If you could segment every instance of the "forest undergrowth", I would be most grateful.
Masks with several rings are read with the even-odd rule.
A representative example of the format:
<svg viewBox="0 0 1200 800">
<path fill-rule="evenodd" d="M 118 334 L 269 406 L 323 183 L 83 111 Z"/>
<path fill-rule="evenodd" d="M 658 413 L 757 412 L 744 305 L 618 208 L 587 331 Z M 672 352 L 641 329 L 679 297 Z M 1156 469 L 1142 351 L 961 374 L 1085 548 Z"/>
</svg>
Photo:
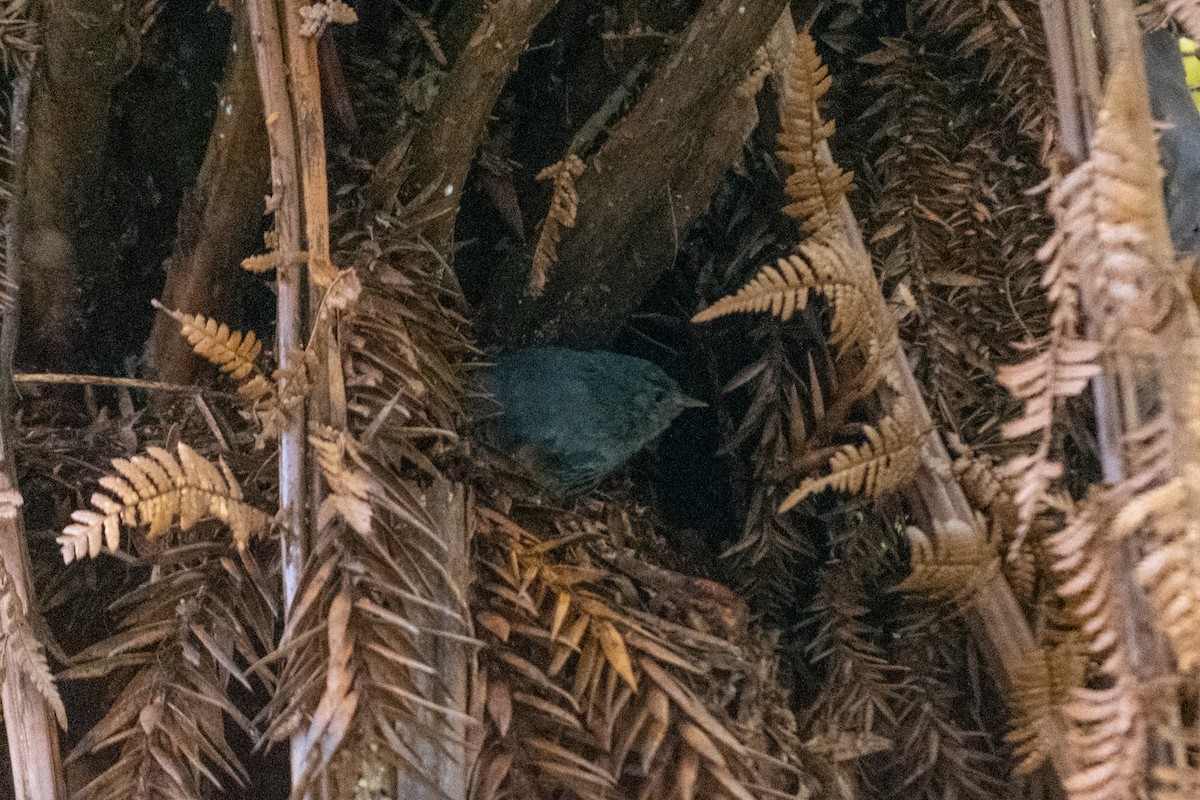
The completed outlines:
<svg viewBox="0 0 1200 800">
<path fill-rule="evenodd" d="M 1144 36 L 1200 34 L 1195 0 L 1074 4 L 1009 0 L 756 0 L 451 0 L 223 0 L 218 4 L 0 0 L 5 110 L 3 323 L 0 332 L 0 687 L 4 724 L 0 798 L 64 798 L 715 798 L 1184 800 L 1200 793 L 1200 507 L 1200 291 L 1176 224 L 1189 192 L 1178 153 L 1161 168 Z M 482 438 L 480 375 L 502 350 L 547 345 L 612 351 L 654 362 L 688 395 L 706 402 L 589 492 L 550 492 Z"/>
</svg>

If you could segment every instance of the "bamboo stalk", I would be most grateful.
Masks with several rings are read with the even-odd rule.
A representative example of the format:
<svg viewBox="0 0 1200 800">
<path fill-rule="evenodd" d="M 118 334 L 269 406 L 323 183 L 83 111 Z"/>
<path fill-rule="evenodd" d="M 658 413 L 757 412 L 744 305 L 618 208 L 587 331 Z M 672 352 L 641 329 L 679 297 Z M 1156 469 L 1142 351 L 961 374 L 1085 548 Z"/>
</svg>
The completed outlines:
<svg viewBox="0 0 1200 800">
<path fill-rule="evenodd" d="M 247 0 L 246 9 L 249 20 L 271 153 L 271 195 L 267 208 L 274 211 L 280 266 L 278 270 L 277 349 L 281 368 L 280 397 L 289 397 L 294 374 L 303 369 L 304 315 L 302 305 L 301 237 L 302 233 L 301 180 L 295 121 L 288 86 L 282 28 L 274 0 Z M 287 620 L 298 590 L 306 548 L 306 415 L 302 404 L 287 415 L 280 433 L 279 477 L 282 525 L 281 552 L 285 614 Z M 303 736 L 292 739 L 291 760 L 293 785 L 303 773 L 308 754 L 302 747 Z"/>
</svg>

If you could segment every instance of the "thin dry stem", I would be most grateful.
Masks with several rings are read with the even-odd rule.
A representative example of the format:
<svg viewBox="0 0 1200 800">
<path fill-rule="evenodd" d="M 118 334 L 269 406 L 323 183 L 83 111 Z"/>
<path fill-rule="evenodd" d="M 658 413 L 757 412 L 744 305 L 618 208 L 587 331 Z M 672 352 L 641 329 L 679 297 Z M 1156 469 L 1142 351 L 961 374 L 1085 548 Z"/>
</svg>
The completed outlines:
<svg viewBox="0 0 1200 800">
<path fill-rule="evenodd" d="M 288 87 L 281 25 L 274 0 L 247 0 L 246 9 L 249 19 L 271 153 L 271 174 L 272 192 L 268 207 L 273 212 L 281 266 L 278 273 L 277 342 L 282 379 L 278 394 L 287 396 L 289 376 L 298 375 L 303 369 L 304 324 L 301 303 L 302 273 L 296 263 L 302 250 L 301 184 L 295 123 Z M 304 562 L 306 519 L 305 441 L 306 425 L 304 410 L 302 406 L 293 410 L 284 420 L 280 432 L 279 477 L 280 488 L 282 567 L 286 617 L 295 599 Z M 308 754 L 292 750 L 293 781 L 301 773 Z"/>
<path fill-rule="evenodd" d="M 7 670 L 3 677 L 0 692 L 16 800 L 58 800 L 66 797 L 57 730 L 50 707 L 23 670 Z M 18 309 L 4 313 L 0 335 L 0 469 L 8 486 L 15 485 L 16 466 L 11 445 L 13 440 L 10 379 L 17 336 Z M 28 617 L 39 614 L 33 600 L 31 571 L 22 516 L 17 513 L 0 517 L 0 560 Z M 13 160 L 19 177 L 25 154 L 25 123 L 30 81 L 29 73 L 25 70 L 16 77 L 11 118 Z M 8 281 L 20 291 L 21 242 L 18 216 L 10 208 L 5 216 Z"/>
</svg>

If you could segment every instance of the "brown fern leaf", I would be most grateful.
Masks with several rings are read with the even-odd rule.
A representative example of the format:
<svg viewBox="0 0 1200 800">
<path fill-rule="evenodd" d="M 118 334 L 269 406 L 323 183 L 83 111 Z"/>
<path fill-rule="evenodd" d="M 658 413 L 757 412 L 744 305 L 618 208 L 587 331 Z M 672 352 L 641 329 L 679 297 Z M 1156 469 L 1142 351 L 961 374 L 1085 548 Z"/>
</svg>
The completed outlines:
<svg viewBox="0 0 1200 800">
<path fill-rule="evenodd" d="M 905 532 L 911 551 L 911 571 L 909 576 L 896 587 L 900 591 L 923 594 L 935 599 L 950 600 L 964 606 L 968 604 L 973 593 L 993 579 L 999 570 L 999 563 L 994 547 L 984 532 L 984 522 L 980 516 L 973 528 L 958 519 L 938 526 L 931 537 L 914 526 L 909 526 Z"/>
<path fill-rule="evenodd" d="M 28 618 L 27 610 L 3 561 L 0 557 L 0 676 L 7 674 L 22 674 L 53 711 L 62 730 L 67 729 L 67 715 L 54 678 L 47 664 L 44 646 L 35 634 Z"/>
<path fill-rule="evenodd" d="M 883 418 L 877 426 L 867 426 L 865 430 L 867 441 L 861 445 L 845 445 L 829 459 L 830 473 L 824 477 L 807 479 L 782 502 L 779 513 L 786 512 L 804 499 L 827 489 L 879 497 L 897 490 L 910 480 L 920 465 L 922 442 L 904 405 L 899 403 L 891 414 Z"/>
<path fill-rule="evenodd" d="M 499 513 L 480 508 L 480 540 L 486 572 L 476 619 L 489 636 L 483 659 L 487 692 L 486 713 L 490 743 L 481 770 L 489 776 L 482 798 L 527 785 L 541 797 L 563 792 L 589 800 L 627 796 L 698 798 L 719 795 L 746 798 L 799 790 L 801 777 L 786 754 L 776 752 L 771 740 L 798 743 L 788 712 L 766 706 L 774 678 L 770 658 L 756 648 L 729 662 L 729 644 L 638 610 L 636 598 L 619 597 L 603 558 L 581 564 L 557 549 L 555 540 L 543 541 Z M 725 672 L 721 685 L 768 692 L 735 721 L 716 692 L 716 664 Z M 674 580 L 658 580 L 658 591 Z M 766 682 L 751 675 L 759 668 Z"/>
<path fill-rule="evenodd" d="M 785 213 L 800 221 L 805 232 L 813 235 L 831 225 L 839 218 L 840 204 L 852 184 L 853 174 L 845 173 L 834 163 L 824 163 L 817 156 L 818 147 L 833 134 L 835 123 L 822 121 L 818 103 L 833 81 L 816 51 L 815 42 L 806 29 L 797 33 L 793 59 L 786 80 L 781 133 L 778 140 L 784 149 L 778 155 L 793 168 L 784 185 L 790 204 L 783 209 Z"/>
<path fill-rule="evenodd" d="M 1070 724 L 1067 741 L 1080 766 L 1077 772 L 1063 780 L 1071 800 L 1131 800 L 1141 783 L 1146 761 L 1146 720 L 1137 679 L 1130 667 L 1125 640 L 1123 595 L 1118 582 L 1117 549 L 1111 546 L 1108 530 L 1113 518 L 1112 499 L 1096 489 L 1071 516 L 1063 530 L 1049 538 L 1048 545 L 1055 559 L 1053 568 L 1062 578 L 1057 590 L 1079 618 L 1078 627 L 1089 653 L 1100 662 L 1092 678 L 1108 688 L 1075 688 L 1063 709 Z"/>
<path fill-rule="evenodd" d="M 264 714 L 270 722 L 264 735 L 270 742 L 299 737 L 310 754 L 298 784 L 301 795 L 320 779 L 358 780 L 337 770 L 384 769 L 394 776 L 398 768 L 413 780 L 424 780 L 434 765 L 423 762 L 421 752 L 446 746 L 436 737 L 442 723 L 452 723 L 465 731 L 470 719 L 458 709 L 451 681 L 439 679 L 434 659 L 438 653 L 473 645 L 472 629 L 465 616 L 465 602 L 446 564 L 448 557 L 440 525 L 388 466 L 318 429 L 312 436 L 332 489 L 343 496 L 321 509 L 322 526 L 314 543 L 300 581 L 299 600 L 271 660 L 282 660 L 278 688 Z M 396 730 L 415 731 L 420 741 L 398 744 Z M 369 742 L 391 742 L 379 752 Z M 444 481 L 434 491 L 447 492 Z M 365 523 L 353 528 L 350 519 Z M 366 497 L 353 494 L 365 489 Z"/>
<path fill-rule="evenodd" d="M 94 800 L 117 800 L 131 796 L 200 800 L 211 795 L 206 782 L 221 792 L 225 775 L 243 787 L 251 781 L 226 736 L 226 722 L 239 728 L 254 742 L 258 732 L 229 696 L 228 686 L 233 679 L 250 691 L 255 674 L 268 691 L 274 687 L 273 675 L 259 663 L 253 676 L 245 667 L 258 662 L 273 638 L 275 623 L 274 593 L 248 553 L 235 551 L 226 543 L 201 541 L 177 545 L 155 556 L 153 579 L 124 597 L 114 609 L 122 614 L 121 631 L 81 652 L 60 678 L 67 680 L 131 676 L 108 705 L 105 714 L 77 744 L 74 756 L 120 748 L 115 759 L 105 759 L 106 768 L 79 793 Z"/>
<path fill-rule="evenodd" d="M 181 324 L 181 332 L 191 344 L 196 354 L 216 365 L 234 381 L 242 381 L 253 373 L 260 373 L 255 361 L 261 352 L 262 344 L 253 332 L 231 331 L 227 325 L 201 315 L 188 314 L 167 308 L 157 301 L 152 301 L 154 306 L 170 316 Z"/>
<path fill-rule="evenodd" d="M 897 686 L 900 702 L 896 722 L 883 730 L 895 744 L 884 756 L 890 775 L 896 775 L 897 787 L 885 795 L 892 798 L 971 798 L 983 800 L 1008 797 L 1000 782 L 1010 766 L 988 747 L 981 726 L 958 712 L 969 696 L 963 692 L 961 680 L 975 669 L 960 650 L 967 633 L 954 610 L 940 603 L 912 604 L 902 613 L 890 642 L 889 655 L 905 678 Z"/>
<path fill-rule="evenodd" d="M 255 360 L 263 348 L 252 330 L 243 335 L 240 331 L 232 331 L 223 323 L 218 324 L 215 320 L 198 315 L 181 314 L 182 334 L 189 340 L 197 354 L 215 364 L 235 381 L 241 380 L 255 370 Z"/>
<path fill-rule="evenodd" d="M 111 461 L 116 474 L 102 477 L 99 484 L 107 491 L 92 493 L 91 502 L 95 510 L 79 509 L 72 513 L 72 521 L 58 538 L 66 564 L 84 556 L 96 557 L 103 546 L 115 551 L 120 545 L 120 526 L 148 526 L 150 538 L 160 536 L 176 523 L 184 532 L 202 519 L 215 518 L 228 525 L 239 549 L 244 549 L 253 537 L 264 534 L 271 527 L 271 516 L 245 503 L 239 484 L 222 459 L 217 466 L 206 460 L 185 443 L 178 444 L 178 458 L 159 447 L 147 447 L 145 455 Z"/>
<path fill-rule="evenodd" d="M 309 441 L 315 453 L 330 491 L 323 501 L 318 512 L 318 527 L 323 529 L 335 515 L 339 516 L 358 533 L 365 534 L 370 530 L 372 515 L 370 500 L 371 492 L 371 476 L 366 463 L 359 452 L 357 442 L 345 431 L 340 431 L 328 426 L 318 426 L 310 432 Z"/>
<path fill-rule="evenodd" d="M 888 661 L 884 650 L 876 639 L 874 627 L 869 623 L 871 573 L 878 570 L 878 545 L 872 548 L 861 548 L 860 555 L 842 548 L 832 554 L 820 571 L 817 594 L 811 608 L 812 622 L 817 631 L 807 647 L 813 664 L 825 677 L 819 695 L 805 714 L 812 722 L 812 732 L 818 736 L 876 736 L 893 720 L 900 705 L 897 686 L 903 679 L 896 666 Z M 854 540 L 862 542 L 869 536 L 877 543 L 879 532 L 870 524 L 870 515 L 863 515 L 865 521 Z"/>
<path fill-rule="evenodd" d="M 1005 739 L 1012 745 L 1018 762 L 1016 772 L 1030 774 L 1043 764 L 1060 744 L 1058 738 L 1063 727 L 1056 722 L 1063 715 L 1066 704 L 1071 701 L 1073 691 L 1084 685 L 1089 662 L 1085 649 L 1074 630 L 1055 630 L 1056 639 L 1026 654 L 1023 662 L 1013 674 L 1012 711 L 1011 728 Z"/>
<path fill-rule="evenodd" d="M 578 156 L 572 153 L 562 160 L 545 168 L 538 173 L 536 180 L 553 180 L 553 195 L 535 247 L 528 287 L 529 294 L 537 298 L 544 289 L 550 269 L 557 260 L 557 249 L 563 230 L 574 228 L 579 198 L 575 185 L 576 179 L 582 175 L 586 166 Z"/>
<path fill-rule="evenodd" d="M 1052 425 L 1054 405 L 1057 400 L 1078 395 L 1099 371 L 1097 359 L 1101 347 L 1099 343 L 1074 339 L 1065 339 L 1057 342 L 1031 359 L 1018 365 L 1004 365 L 998 369 L 998 379 L 1012 394 L 1025 403 L 1022 418 L 1005 424 L 1004 433 L 1007 438 L 1018 438 L 1043 431 Z"/>
<path fill-rule="evenodd" d="M 930 29 L 960 37 L 959 49 L 966 54 L 984 53 L 985 59 L 985 77 L 994 83 L 1004 106 L 1016 119 L 1021 131 L 1042 147 L 1043 154 L 1051 150 L 1056 120 L 1056 107 L 1053 92 L 1053 82 L 1047 56 L 1048 51 L 1038 3 L 1027 0 L 1014 0 L 997 3 L 976 4 L 967 0 L 921 0 L 916 7 L 930 18 L 926 24 Z"/>
<path fill-rule="evenodd" d="M 955 449 L 962 453 L 952 464 L 955 475 L 973 508 L 984 513 L 988 521 L 988 538 L 999 553 L 1008 553 L 1015 537 L 1018 517 L 1018 510 L 1015 499 L 1016 489 L 1012 477 L 1004 475 L 990 458 L 976 455 L 958 443 Z M 1049 569 L 1044 552 L 1044 535 L 1050 531 L 1043 530 L 1052 524 L 1057 530 L 1057 521 L 1042 515 L 1035 519 L 1030 536 L 1025 537 L 1025 545 L 1017 547 L 1017 556 L 1002 559 L 1001 568 L 1018 599 L 1028 611 L 1036 606 L 1043 575 Z"/>
<path fill-rule="evenodd" d="M 1146 334 L 1155 330 L 1172 302 L 1175 265 L 1162 213 L 1152 213 L 1161 203 L 1161 173 L 1154 150 L 1143 145 L 1152 138 L 1148 117 L 1131 102 L 1133 75 L 1129 64 L 1115 65 L 1106 88 L 1089 161 L 1072 172 L 1051 195 L 1050 204 L 1057 230 L 1039 254 L 1047 266 L 1043 283 L 1054 306 L 1051 321 L 1052 330 L 1044 351 L 1023 365 L 1002 368 L 999 378 L 1025 406 L 1022 417 L 1006 426 L 1005 435 L 1013 438 L 1040 432 L 1041 440 L 1034 454 L 1012 461 L 1010 473 L 1021 476 L 1018 504 L 1020 520 L 1015 545 L 1019 543 L 1057 470 L 1048 460 L 1055 401 L 1080 392 L 1097 371 L 1101 342 L 1113 342 L 1138 330 Z M 1097 343 L 1078 339 L 1078 294 L 1086 276 L 1100 334 Z"/>
<path fill-rule="evenodd" d="M 786 322 L 797 310 L 805 309 L 810 289 L 825 294 L 833 308 L 831 337 L 834 344 L 857 343 L 865 354 L 881 342 L 885 313 L 871 265 L 859 256 L 839 221 L 845 194 L 852 179 L 828 159 L 825 142 L 833 132 L 833 124 L 823 122 L 816 103 L 832 82 L 815 51 L 815 43 L 805 30 L 798 34 L 794 55 L 784 87 L 785 101 L 781 158 L 793 167 L 785 188 L 792 203 L 783 210 L 802 221 L 809 236 L 788 259 L 780 259 L 775 266 L 764 266 L 757 276 L 733 295 L 727 296 L 693 317 L 693 322 L 707 322 L 729 314 L 768 311 Z"/>
<path fill-rule="evenodd" d="M 869 277 L 870 283 L 864 283 L 863 270 L 844 238 L 827 240 L 818 236 L 799 244 L 796 253 L 785 259 L 779 259 L 776 266 L 764 266 L 755 278 L 733 295 L 727 296 L 693 317 L 693 322 L 707 322 L 734 313 L 750 313 L 768 311 L 785 322 L 797 311 L 806 307 L 810 290 L 820 292 L 828 298 L 834 310 L 831 328 L 831 341 L 836 344 L 870 340 L 877 322 L 875 316 L 874 277 Z"/>
<path fill-rule="evenodd" d="M 775 511 L 792 486 L 791 465 L 801 459 L 805 451 L 808 406 L 816 423 L 824 421 L 822 385 L 813 360 L 809 359 L 809 384 L 805 386 L 790 349 L 804 337 L 803 327 L 760 324 L 752 335 L 753 346 L 762 350 L 758 359 L 732 378 L 724 389 L 728 393 L 744 391 L 751 408 L 762 409 L 761 413 L 747 413 L 726 438 L 721 450 L 737 454 L 752 476 L 740 539 L 722 555 L 731 561 L 741 593 L 769 615 L 778 611 L 782 616 L 791 615 L 798 589 L 796 577 L 807 573 L 803 565 L 816 559 L 809 527 L 799 514 L 779 515 Z"/>
<path fill-rule="evenodd" d="M 422 226 L 437 218 L 425 197 L 391 215 L 374 218 L 339 237 L 334 262 L 349 265 L 362 284 L 357 298 L 337 320 L 343 344 L 348 425 L 356 440 L 318 428 L 309 432 L 333 494 L 339 496 L 325 506 L 300 579 L 299 600 L 270 660 L 281 662 L 278 689 L 264 713 L 267 740 L 279 743 L 296 736 L 313 747 L 299 779 L 298 795 L 325 780 L 348 787 L 363 777 L 384 775 L 393 795 L 396 782 L 436 784 L 455 746 L 446 739 L 465 740 L 474 722 L 460 711 L 467 699 L 456 694 L 458 685 L 440 669 L 445 663 L 469 662 L 475 643 L 467 602 L 457 523 L 444 516 L 446 498 L 455 495 L 438 468 L 464 416 L 460 405 L 475 352 L 469 343 L 461 298 L 446 289 L 442 256 L 422 235 Z M 283 376 L 281 414 L 299 406 L 316 371 L 308 367 Z"/>
<path fill-rule="evenodd" d="M 1131 64 L 1122 62 L 1115 65 L 1108 79 L 1092 145 L 1093 181 L 1097 239 L 1087 245 L 1098 251 L 1098 271 L 1088 275 L 1098 286 L 1092 314 L 1100 328 L 1100 338 L 1105 341 L 1127 340 L 1133 332 L 1153 334 L 1176 303 L 1190 301 L 1186 280 L 1187 271 L 1177 265 L 1162 205 L 1162 172 L 1156 148 L 1146 148 L 1145 143 L 1154 140 L 1153 121 L 1135 89 L 1138 79 Z"/>
<path fill-rule="evenodd" d="M 1121 618 L 1119 611 L 1120 596 L 1116 587 L 1112 548 L 1105 547 L 1105 536 L 1112 517 L 1109 498 L 1097 489 L 1072 513 L 1063 529 L 1049 538 L 1048 544 L 1055 560 L 1052 567 L 1063 577 L 1057 591 L 1065 600 L 1072 602 L 1082 615 L 1081 629 L 1087 634 L 1088 651 L 1102 657 L 1112 648 L 1122 645 Z"/>
<path fill-rule="evenodd" d="M 433 218 L 420 208 L 412 209 L 416 222 L 403 217 L 387 218 L 387 226 L 373 224 L 366 233 L 345 242 L 352 249 L 337 256 L 338 262 L 352 265 L 362 281 L 362 294 L 345 322 L 347 340 L 354 343 L 346 380 L 353 430 L 370 429 L 381 438 L 380 446 L 391 458 L 410 461 L 426 473 L 437 472 L 429 459 L 451 441 L 463 415 L 461 402 L 469 370 L 477 354 L 467 337 L 468 323 L 462 313 L 462 298 L 448 294 L 440 277 L 444 268 L 440 255 L 421 240 L 419 224 Z"/>
<path fill-rule="evenodd" d="M 1154 800 L 1192 800 L 1200 795 L 1200 770 L 1195 766 L 1171 766 L 1161 765 L 1154 767 L 1153 772 L 1154 778 L 1157 785 L 1151 795 Z"/>
<path fill-rule="evenodd" d="M 1145 422 L 1138 428 L 1125 434 L 1123 444 L 1127 477 L 1125 487 L 1135 495 L 1171 480 L 1175 472 L 1175 437 L 1167 415 L 1160 414 Z M 1188 369 L 1185 356 L 1184 369 Z"/>
<path fill-rule="evenodd" d="M 1012 458 L 1004 470 L 1017 484 L 1013 497 L 1017 508 L 1017 526 L 1009 548 L 1009 559 L 1016 559 L 1031 524 L 1053 481 L 1061 475 L 1061 466 L 1050 459 L 1051 432 L 1057 401 L 1079 394 L 1099 371 L 1100 343 L 1079 338 L 1079 287 L 1084 273 L 1091 270 L 1096 260 L 1094 240 L 1097 223 L 1091 189 L 1093 171 L 1087 162 L 1066 178 L 1051 194 L 1049 204 L 1057 229 L 1038 254 L 1046 267 L 1042 282 L 1052 306 L 1051 331 L 1037 355 L 1020 364 L 1000 366 L 996 379 L 1024 404 L 1021 417 L 1004 425 L 1004 437 L 1013 439 L 1037 434 L 1040 440 L 1032 453 Z"/>
<path fill-rule="evenodd" d="M 231 332 L 227 326 L 199 315 L 190 315 L 166 308 L 156 299 L 151 304 L 181 323 L 181 332 L 191 343 L 196 354 L 212 362 L 239 384 L 237 391 L 250 416 L 260 427 L 255 441 L 258 446 L 277 437 L 280 418 L 289 409 L 280 401 L 278 393 L 279 381 L 268 380 L 255 362 L 262 350 L 262 344 L 253 332 Z M 253 258 L 275 257 L 273 253 Z M 302 383 L 303 390 L 307 392 L 308 384 Z M 286 384 L 293 387 L 298 384 L 293 381 Z"/>
<path fill-rule="evenodd" d="M 1129 800 L 1139 796 L 1147 754 L 1145 744 L 1146 726 L 1136 679 L 1130 672 L 1118 677 L 1110 689 L 1076 688 L 1065 708 L 1066 716 L 1076 724 L 1069 736 L 1073 749 L 1081 759 L 1081 768 L 1063 780 L 1070 800 Z"/>
<path fill-rule="evenodd" d="M 280 265 L 281 258 L 276 250 L 271 252 L 250 256 L 244 259 L 241 263 L 242 268 L 248 272 L 255 274 L 262 274 L 277 269 Z"/>
<path fill-rule="evenodd" d="M 1200 495 L 1200 466 L 1188 465 L 1182 475 L 1167 483 L 1133 498 L 1117 514 L 1112 525 L 1113 536 L 1124 536 L 1148 524 L 1150 544 L 1137 569 L 1137 580 L 1149 590 L 1151 604 L 1156 612 L 1155 622 L 1170 640 L 1180 671 L 1187 672 L 1200 664 L 1200 520 L 1194 500 Z"/>
<path fill-rule="evenodd" d="M 947 56 L 941 42 L 942 28 L 910 32 L 903 38 L 884 38 L 882 49 L 864 59 L 881 70 L 869 80 L 880 96 L 873 109 L 873 141 L 886 148 L 875 161 L 879 198 L 872 206 L 870 247 L 881 282 L 912 312 L 901 322 L 908 349 L 921 353 L 913 367 L 931 413 L 942 429 L 956 431 L 973 446 L 1006 456 L 1017 448 L 1001 440 L 997 419 L 1010 418 L 1017 406 L 995 388 L 995 366 L 1024 358 L 1009 343 L 1021 339 L 1039 339 L 1047 333 L 1048 309 L 1038 283 L 1044 273 L 1035 253 L 1051 232 L 1043 194 L 1030 189 L 1043 181 L 1035 150 L 1006 124 L 997 125 L 990 113 L 997 103 L 972 71 L 978 61 Z"/>
</svg>

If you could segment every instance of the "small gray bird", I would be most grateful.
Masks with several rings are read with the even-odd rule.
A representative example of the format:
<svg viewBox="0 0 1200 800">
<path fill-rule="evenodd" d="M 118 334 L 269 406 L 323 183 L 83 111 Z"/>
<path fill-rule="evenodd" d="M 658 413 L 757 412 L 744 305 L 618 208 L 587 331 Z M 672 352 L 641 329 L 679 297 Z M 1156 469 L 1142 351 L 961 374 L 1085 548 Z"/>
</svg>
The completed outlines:
<svg viewBox="0 0 1200 800">
<path fill-rule="evenodd" d="M 539 483 L 557 493 L 568 495 L 587 491 L 663 432 L 683 409 L 706 405 L 683 394 L 674 380 L 649 361 L 602 351 L 587 352 L 555 347 L 529 347 L 504 352 L 480 372 L 479 387 L 498 402 L 499 412 L 485 421 L 484 439 L 523 467 Z"/>
</svg>

